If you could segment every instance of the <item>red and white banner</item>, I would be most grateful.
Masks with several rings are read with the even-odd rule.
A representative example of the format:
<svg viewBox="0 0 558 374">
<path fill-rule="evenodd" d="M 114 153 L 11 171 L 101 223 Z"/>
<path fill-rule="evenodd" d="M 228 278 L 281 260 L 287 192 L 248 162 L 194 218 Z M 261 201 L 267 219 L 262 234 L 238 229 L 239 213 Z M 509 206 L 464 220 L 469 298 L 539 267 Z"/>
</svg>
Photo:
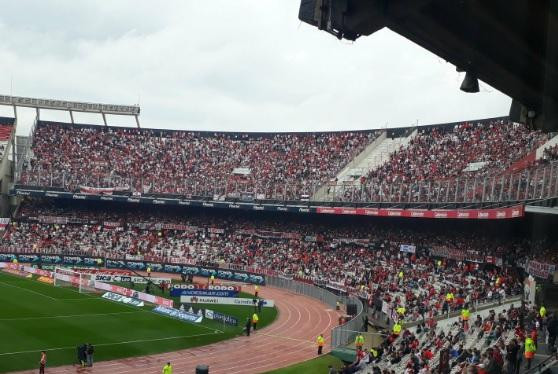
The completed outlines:
<svg viewBox="0 0 558 374">
<path fill-rule="evenodd" d="M 527 265 L 527 269 L 526 270 L 528 274 L 541 278 L 546 279 L 555 273 L 556 269 L 555 265 L 534 261 L 529 261 Z"/>
<path fill-rule="evenodd" d="M 0 229 L 5 229 L 8 224 L 9 224 L 10 220 L 10 218 L 0 218 Z"/>
<path fill-rule="evenodd" d="M 438 257 L 442 257 L 459 261 L 466 261 L 480 263 L 491 263 L 495 264 L 498 262 L 497 258 L 490 256 L 485 256 L 477 251 L 468 250 L 466 251 L 444 247 L 445 246 L 434 246 L 430 251 L 430 255 Z M 501 259 L 499 259 L 500 265 L 501 263 Z"/>
<path fill-rule="evenodd" d="M 353 215 L 360 215 L 386 217 L 424 218 L 470 219 L 506 219 L 524 217 L 524 205 L 519 205 L 515 207 L 491 209 L 460 209 L 448 210 L 444 209 L 432 210 L 408 209 L 370 208 L 329 207 L 317 207 L 316 212 L 320 214 Z"/>
</svg>

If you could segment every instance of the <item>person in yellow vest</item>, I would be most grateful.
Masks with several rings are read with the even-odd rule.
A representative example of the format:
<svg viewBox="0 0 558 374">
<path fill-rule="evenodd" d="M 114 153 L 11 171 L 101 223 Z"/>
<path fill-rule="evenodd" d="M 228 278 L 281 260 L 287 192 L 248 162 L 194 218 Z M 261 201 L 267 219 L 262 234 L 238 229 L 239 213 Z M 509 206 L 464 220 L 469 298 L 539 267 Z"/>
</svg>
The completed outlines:
<svg viewBox="0 0 558 374">
<path fill-rule="evenodd" d="M 215 281 L 215 276 L 212 274 L 210 277 L 210 284 L 213 285 L 214 285 Z"/>
<path fill-rule="evenodd" d="M 17 258 L 13 258 L 12 263 L 14 264 L 18 264 L 18 262 Z"/>
<path fill-rule="evenodd" d="M 321 334 L 317 337 L 316 341 L 318 349 L 318 355 L 321 355 L 323 351 L 323 347 L 325 343 L 325 338 L 324 340 L 323 334 Z"/>
<path fill-rule="evenodd" d="M 545 305 L 541 305 L 539 312 L 540 317 L 543 319 L 545 318 L 547 312 L 545 307 L 543 306 Z"/>
<path fill-rule="evenodd" d="M 462 308 L 461 313 L 461 317 L 464 331 L 468 331 L 469 327 L 468 321 L 469 321 L 470 316 L 470 312 L 467 305 L 466 305 Z"/>
<path fill-rule="evenodd" d="M 151 267 L 148 266 L 147 269 L 147 276 L 150 277 L 151 277 Z"/>
<path fill-rule="evenodd" d="M 259 320 L 259 318 L 257 314 L 258 313 L 254 313 L 252 316 L 252 320 L 253 330 L 255 331 L 257 327 L 257 324 Z"/>
<path fill-rule="evenodd" d="M 259 291 L 259 286 L 257 285 L 255 285 L 255 294 L 254 294 L 257 299 Z"/>
<path fill-rule="evenodd" d="M 530 369 L 532 361 L 535 355 L 536 349 L 537 349 L 534 341 L 529 335 L 525 340 L 525 350 L 524 355 L 527 362 L 527 369 Z"/>
<path fill-rule="evenodd" d="M 393 336 L 394 334 L 397 338 L 401 332 L 402 327 L 400 323 L 398 321 L 393 327 Z"/>
<path fill-rule="evenodd" d="M 396 310 L 396 311 L 400 317 L 404 317 L 404 316 L 406 312 L 406 308 L 403 306 L 399 306 Z"/>
<path fill-rule="evenodd" d="M 173 374 L 173 370 L 172 366 L 170 362 L 166 362 L 168 363 L 163 367 L 162 372 L 162 374 Z"/>
<path fill-rule="evenodd" d="M 378 350 L 373 347 L 371 349 L 370 347 L 369 359 L 368 363 L 371 364 L 369 363 L 375 362 L 378 358 L 379 353 Z"/>
<path fill-rule="evenodd" d="M 364 344 L 364 338 L 362 334 L 360 333 L 356 336 L 355 341 L 355 345 L 357 349 L 358 350 L 362 350 L 362 348 Z"/>
<path fill-rule="evenodd" d="M 403 271 L 401 271 L 398 273 L 399 283 L 402 284 L 403 282 L 404 275 Z"/>
<path fill-rule="evenodd" d="M 454 296 L 452 292 L 448 292 L 446 295 L 446 302 L 447 300 L 448 304 L 451 304 L 453 302 L 454 298 Z"/>
</svg>

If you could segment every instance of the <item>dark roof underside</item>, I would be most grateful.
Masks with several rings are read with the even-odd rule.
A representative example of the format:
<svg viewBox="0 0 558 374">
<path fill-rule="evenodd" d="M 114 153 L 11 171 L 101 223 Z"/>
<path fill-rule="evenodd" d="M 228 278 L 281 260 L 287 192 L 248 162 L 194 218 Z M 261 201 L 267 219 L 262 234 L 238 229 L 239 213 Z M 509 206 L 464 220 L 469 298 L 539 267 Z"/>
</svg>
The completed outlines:
<svg viewBox="0 0 558 374">
<path fill-rule="evenodd" d="M 536 113 L 542 119 L 538 127 L 548 130 L 558 130 L 558 0 L 301 0 L 299 19 L 346 39 L 353 40 L 387 27 L 464 70 L 475 72 L 480 79 L 508 95 Z"/>
</svg>

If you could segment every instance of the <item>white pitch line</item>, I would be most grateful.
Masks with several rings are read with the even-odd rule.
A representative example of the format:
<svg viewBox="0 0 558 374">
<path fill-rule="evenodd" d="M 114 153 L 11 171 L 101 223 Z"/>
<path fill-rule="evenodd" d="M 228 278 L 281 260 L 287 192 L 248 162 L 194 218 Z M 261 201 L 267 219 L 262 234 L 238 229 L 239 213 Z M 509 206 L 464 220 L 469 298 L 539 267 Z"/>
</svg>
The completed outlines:
<svg viewBox="0 0 558 374">
<path fill-rule="evenodd" d="M 52 297 L 41 293 L 36 291 L 31 290 L 23 287 L 21 287 L 7 283 L 3 282 L 0 282 L 0 284 L 4 284 L 3 285 L 16 288 L 33 293 L 50 299 L 56 301 L 58 301 L 58 299 Z"/>
<path fill-rule="evenodd" d="M 107 316 L 114 315 L 129 314 L 147 312 L 142 310 L 137 310 L 139 311 L 121 312 L 106 313 L 88 314 L 65 315 L 55 316 L 29 317 L 13 318 L 6 318 L 0 319 L 0 321 L 23 321 L 28 320 L 51 319 L 65 318 L 88 317 Z"/>
<path fill-rule="evenodd" d="M 94 346 L 108 346 L 130 344 L 135 343 L 139 343 L 159 341 L 178 339 L 187 338 L 192 338 L 197 337 L 218 334 L 214 332 L 215 333 L 211 333 L 188 335 L 178 336 L 161 338 L 147 339 L 141 339 L 137 340 L 127 341 L 112 343 L 106 343 L 94 344 Z M 13 352 L 0 353 L 0 356 L 14 355 L 19 354 L 30 353 L 43 351 L 50 351 L 65 350 L 70 349 L 75 350 L 77 346 L 70 346 L 68 347 L 44 348 L 33 350 Z"/>
</svg>

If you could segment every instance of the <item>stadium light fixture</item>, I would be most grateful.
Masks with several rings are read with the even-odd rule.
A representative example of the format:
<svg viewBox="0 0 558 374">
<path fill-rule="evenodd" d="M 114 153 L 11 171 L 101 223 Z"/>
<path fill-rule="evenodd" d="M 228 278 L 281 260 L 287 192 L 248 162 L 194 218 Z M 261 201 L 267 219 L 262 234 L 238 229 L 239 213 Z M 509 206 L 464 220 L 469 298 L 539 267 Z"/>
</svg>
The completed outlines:
<svg viewBox="0 0 558 374">
<path fill-rule="evenodd" d="M 50 99 L 11 96 L 9 95 L 0 95 L 0 105 L 11 106 L 14 108 L 14 115 L 17 119 L 17 114 L 16 107 L 22 107 L 35 108 L 37 115 L 37 119 L 40 119 L 40 109 L 68 111 L 70 115 L 71 123 L 74 124 L 74 119 L 73 112 L 96 113 L 102 115 L 105 126 L 108 126 L 107 122 L 106 115 L 126 115 L 135 117 L 137 127 L 140 127 L 139 121 L 140 107 L 137 105 L 120 105 L 96 103 L 80 102 Z"/>
<path fill-rule="evenodd" d="M 140 115 L 140 106 L 131 106 L 107 104 L 95 103 L 79 102 L 50 99 L 46 99 L 0 95 L 0 105 L 4 105 L 35 108 L 55 110 L 74 111 L 79 112 L 100 113 L 122 115 Z"/>
</svg>

